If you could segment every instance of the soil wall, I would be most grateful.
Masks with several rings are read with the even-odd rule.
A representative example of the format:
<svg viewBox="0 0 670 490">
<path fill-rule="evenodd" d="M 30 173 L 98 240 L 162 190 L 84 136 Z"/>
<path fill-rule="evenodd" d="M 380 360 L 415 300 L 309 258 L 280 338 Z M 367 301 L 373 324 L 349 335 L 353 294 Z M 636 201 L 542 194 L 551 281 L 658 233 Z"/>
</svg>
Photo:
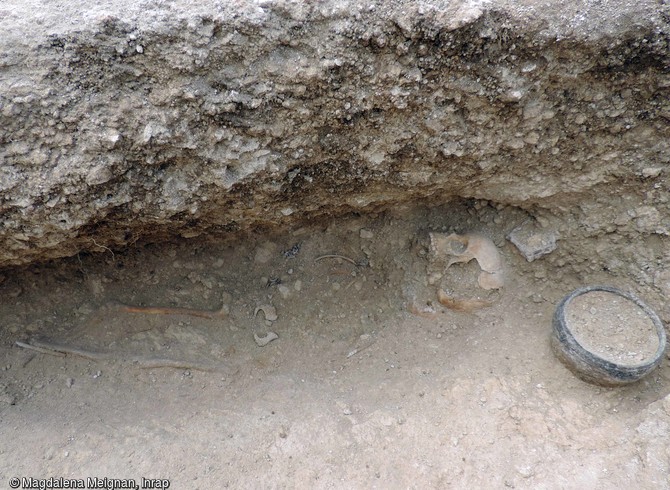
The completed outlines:
<svg viewBox="0 0 670 490">
<path fill-rule="evenodd" d="M 251 2 L 73 1 L 43 6 L 23 0 L 6 0 L 0 8 L 0 266 L 10 266 L 77 254 L 121 248 L 135 241 L 286 226 L 314 218 L 381 209 L 416 201 L 440 204 L 457 199 L 487 200 L 499 207 L 514 206 L 561 236 L 561 248 L 550 257 L 560 266 L 601 268 L 629 275 L 670 296 L 670 246 L 669 162 L 670 112 L 670 9 L 661 2 L 479 2 L 399 1 Z"/>
</svg>

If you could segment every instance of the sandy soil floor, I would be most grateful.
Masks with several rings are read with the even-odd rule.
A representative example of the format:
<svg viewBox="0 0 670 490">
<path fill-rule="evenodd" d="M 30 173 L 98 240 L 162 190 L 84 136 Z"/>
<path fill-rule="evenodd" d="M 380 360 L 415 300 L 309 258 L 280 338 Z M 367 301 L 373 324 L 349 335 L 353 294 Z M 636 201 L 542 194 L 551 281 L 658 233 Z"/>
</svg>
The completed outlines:
<svg viewBox="0 0 670 490">
<path fill-rule="evenodd" d="M 260 234 L 229 243 L 197 240 L 136 247 L 124 253 L 105 253 L 3 273 L 0 293 L 0 488 L 10 488 L 11 477 L 134 479 L 139 486 L 142 477 L 168 479 L 172 488 L 510 488 L 555 489 L 670 488 L 670 367 L 667 362 L 640 383 L 615 390 L 582 383 L 555 359 L 549 345 L 553 306 L 574 287 L 605 282 L 645 297 L 645 291 L 624 278 L 570 273 L 541 259 L 528 263 L 504 236 L 527 217 L 523 213 L 482 205 L 453 208 L 411 209 L 311 226 L 276 235 Z M 506 283 L 493 306 L 468 313 L 451 311 L 436 302 L 436 287 L 427 284 L 427 231 L 483 231 L 498 245 L 505 263 Z M 139 313 L 125 310 L 123 305 L 202 309 L 203 315 Z M 97 358 L 43 353 L 15 346 L 15 341 L 47 344 Z M 459 273 L 465 283 L 477 271 L 475 262 L 451 266 L 445 277 Z M 274 331 L 279 337 L 261 348 L 253 339 Z M 423 317 L 407 311 L 412 302 L 430 313 Z M 223 307 L 224 315 L 206 315 Z"/>
</svg>

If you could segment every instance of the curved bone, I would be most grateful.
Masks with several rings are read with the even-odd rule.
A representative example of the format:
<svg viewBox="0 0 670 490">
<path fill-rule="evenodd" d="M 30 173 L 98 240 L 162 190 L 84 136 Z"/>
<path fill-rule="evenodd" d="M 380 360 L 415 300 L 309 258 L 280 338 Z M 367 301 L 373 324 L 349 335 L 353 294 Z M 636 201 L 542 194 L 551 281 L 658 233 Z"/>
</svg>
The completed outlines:
<svg viewBox="0 0 670 490">
<path fill-rule="evenodd" d="M 486 300 L 476 299 L 458 299 L 451 296 L 441 289 L 438 289 L 438 299 L 439 303 L 453 310 L 468 313 L 480 309 L 492 306 L 492 302 Z"/>
<path fill-rule="evenodd" d="M 261 310 L 263 312 L 266 320 L 274 322 L 278 319 L 278 315 L 274 306 L 265 304 L 267 305 L 262 305 L 256 308 L 254 312 L 254 318 Z"/>
<path fill-rule="evenodd" d="M 482 271 L 478 279 L 479 286 L 485 289 L 498 289 L 504 285 L 504 279 L 502 259 L 495 244 L 487 237 L 477 233 L 469 233 L 461 235 L 453 234 L 447 236 L 439 233 L 430 233 L 432 251 L 437 256 L 445 256 L 448 260 L 445 269 L 456 263 L 466 263 L 475 258 Z"/>
</svg>

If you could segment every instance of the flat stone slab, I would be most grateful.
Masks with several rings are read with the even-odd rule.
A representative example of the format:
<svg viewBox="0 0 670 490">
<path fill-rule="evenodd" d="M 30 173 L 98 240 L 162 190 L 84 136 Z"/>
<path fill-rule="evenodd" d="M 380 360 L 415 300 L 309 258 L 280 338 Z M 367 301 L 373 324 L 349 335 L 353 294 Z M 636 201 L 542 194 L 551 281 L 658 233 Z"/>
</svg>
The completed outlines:
<svg viewBox="0 0 670 490">
<path fill-rule="evenodd" d="M 545 230 L 534 223 L 526 223 L 514 229 L 508 236 L 508 240 L 518 249 L 528 262 L 531 262 L 554 251 L 557 247 L 558 232 L 551 230 Z"/>
</svg>

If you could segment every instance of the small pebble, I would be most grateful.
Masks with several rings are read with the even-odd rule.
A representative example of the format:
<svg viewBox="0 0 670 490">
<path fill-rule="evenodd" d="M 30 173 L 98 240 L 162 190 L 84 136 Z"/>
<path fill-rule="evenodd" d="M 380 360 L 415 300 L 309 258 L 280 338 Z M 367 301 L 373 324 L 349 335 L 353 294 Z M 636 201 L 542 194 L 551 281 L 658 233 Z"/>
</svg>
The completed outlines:
<svg viewBox="0 0 670 490">
<path fill-rule="evenodd" d="M 74 385 L 74 379 L 70 377 L 69 376 L 66 380 L 66 385 L 69 389 L 70 388 Z"/>
<path fill-rule="evenodd" d="M 642 176 L 646 178 L 654 177 L 658 177 L 661 173 L 663 169 L 662 167 L 647 167 L 642 170 Z"/>
<path fill-rule="evenodd" d="M 100 377 L 102 374 L 100 370 L 99 370 L 94 374 L 92 376 L 94 379 Z"/>
<path fill-rule="evenodd" d="M 370 239 L 374 238 L 374 234 L 372 231 L 365 229 L 361 229 L 359 233 L 360 234 L 360 238 L 365 239 Z"/>
<path fill-rule="evenodd" d="M 281 284 L 277 286 L 277 288 L 279 292 L 284 299 L 288 298 L 290 294 L 290 290 L 286 285 L 282 284 Z"/>
</svg>

